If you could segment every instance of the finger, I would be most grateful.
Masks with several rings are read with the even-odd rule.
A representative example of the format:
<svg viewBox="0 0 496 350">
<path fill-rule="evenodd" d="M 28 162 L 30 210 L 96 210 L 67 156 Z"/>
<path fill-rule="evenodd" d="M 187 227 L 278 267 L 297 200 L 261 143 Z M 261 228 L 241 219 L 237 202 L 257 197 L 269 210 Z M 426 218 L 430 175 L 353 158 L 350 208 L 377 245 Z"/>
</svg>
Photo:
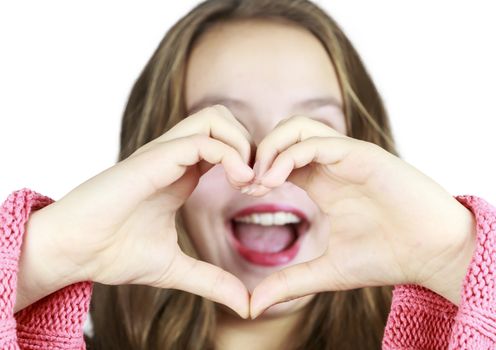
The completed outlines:
<svg viewBox="0 0 496 350">
<path fill-rule="evenodd" d="M 252 196 L 259 197 L 263 196 L 272 190 L 269 188 L 259 184 L 251 184 L 242 188 L 241 189 L 241 193 Z"/>
<path fill-rule="evenodd" d="M 196 164 L 203 160 L 211 164 L 222 164 L 230 182 L 239 185 L 248 183 L 253 177 L 253 171 L 242 159 L 238 151 L 222 142 L 204 135 L 194 135 L 176 139 L 166 142 L 156 144 L 144 152 L 128 158 L 121 162 L 117 168 L 121 176 L 113 176 L 112 186 L 105 187 L 108 191 L 111 187 L 118 191 L 127 191 L 129 196 L 134 195 L 138 197 L 128 202 L 135 203 L 168 186 L 181 177 L 186 171 L 188 167 Z"/>
<path fill-rule="evenodd" d="M 273 162 L 271 168 L 259 179 L 259 183 L 264 186 L 273 188 L 281 185 L 286 181 L 293 169 L 297 169 L 305 166 L 313 162 L 326 165 L 331 167 L 337 164 L 347 157 L 360 143 L 351 138 L 335 137 L 316 137 L 314 136 L 289 147 L 277 156 Z"/>
<path fill-rule="evenodd" d="M 294 116 L 282 122 L 261 141 L 257 148 L 256 160 L 254 168 L 257 178 L 262 176 L 269 167 L 277 155 L 283 151 L 291 145 L 307 139 L 311 137 L 324 137 L 328 136 L 339 137 L 347 137 L 334 129 L 318 121 L 302 116 Z"/>
<path fill-rule="evenodd" d="M 298 264 L 273 273 L 264 279 L 260 284 L 256 286 L 251 295 L 250 306 L 250 316 L 253 320 L 264 311 L 271 306 L 278 303 L 298 298 L 307 295 L 329 290 L 329 267 L 325 255 L 314 260 Z"/>
<path fill-rule="evenodd" d="M 339 291 L 360 288 L 408 283 L 403 271 L 396 262 L 397 257 L 389 251 L 390 242 L 386 244 L 380 239 L 366 231 L 361 234 L 344 237 L 351 226 L 347 225 L 345 231 L 335 231 L 331 233 L 328 248 L 321 256 L 313 260 L 291 266 L 269 275 L 256 286 L 251 295 L 250 306 L 250 318 L 255 318 L 271 306 L 286 301 L 312 294 L 328 291 Z"/>
<path fill-rule="evenodd" d="M 229 109 L 222 105 L 213 105 L 197 112 L 186 118 L 172 128 L 164 134 L 151 142 L 164 142 L 179 138 L 196 134 L 205 135 L 226 143 L 238 151 L 241 155 L 243 160 L 247 163 L 249 162 L 251 153 L 254 148 L 254 144 L 250 134 L 246 129 L 234 116 Z"/>
<path fill-rule="evenodd" d="M 181 252 L 177 259 L 177 263 L 174 268 L 175 272 L 172 278 L 172 286 L 168 285 L 163 287 L 183 290 L 206 298 L 215 302 L 221 303 L 227 306 L 245 319 L 249 317 L 249 292 L 241 281 L 236 277 L 230 273 L 214 265 L 193 258 Z"/>
<path fill-rule="evenodd" d="M 198 163 L 199 177 L 200 177 L 210 170 L 215 166 L 215 164 L 211 164 L 206 161 L 202 160 Z M 225 172 L 226 177 L 228 181 L 231 185 L 233 187 L 236 189 L 240 189 L 241 187 L 246 185 L 246 181 L 236 181 L 238 180 L 232 178 L 229 173 Z"/>
<path fill-rule="evenodd" d="M 334 230 L 331 234 L 328 249 L 319 257 L 313 260 L 291 266 L 276 272 L 266 277 L 252 292 L 250 303 L 250 315 L 252 319 L 263 313 L 266 309 L 275 304 L 312 294 L 327 291 L 347 290 L 366 287 L 406 283 L 401 269 L 397 267 L 394 257 L 389 255 L 382 241 L 367 231 L 349 236 L 348 232 Z M 347 224 L 345 228 L 349 230 L 351 225 Z"/>
</svg>

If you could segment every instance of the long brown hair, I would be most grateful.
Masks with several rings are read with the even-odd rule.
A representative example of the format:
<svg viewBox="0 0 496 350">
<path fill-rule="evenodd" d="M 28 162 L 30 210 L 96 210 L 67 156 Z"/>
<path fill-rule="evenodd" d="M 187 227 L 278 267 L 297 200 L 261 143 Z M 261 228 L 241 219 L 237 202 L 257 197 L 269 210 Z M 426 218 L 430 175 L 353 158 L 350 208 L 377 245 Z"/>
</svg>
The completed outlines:
<svg viewBox="0 0 496 350">
<path fill-rule="evenodd" d="M 394 144 L 389 121 L 380 96 L 358 54 L 336 22 L 325 12 L 316 5 L 306 0 L 207 0 L 198 5 L 182 18 L 168 31 L 139 76 L 132 89 L 124 112 L 120 137 L 119 161 L 125 159 L 138 148 L 161 135 L 185 117 L 184 78 L 189 53 L 197 38 L 212 24 L 219 21 L 256 18 L 289 20 L 311 31 L 322 43 L 334 64 L 343 97 L 343 107 L 349 136 L 378 144 L 391 153 L 399 156 Z M 214 302 L 186 292 L 136 285 L 107 286 L 95 283 L 90 310 L 94 334 L 92 339 L 87 339 L 88 349 L 151 349 L 175 349 L 179 350 L 214 349 L 214 339 L 216 327 L 216 310 Z M 380 349 L 391 298 L 391 287 L 371 287 L 347 291 L 318 293 L 305 308 L 305 322 L 299 325 L 299 340 L 293 349 Z M 179 244 L 184 252 L 194 257 L 198 257 L 182 224 L 178 219 Z"/>
</svg>

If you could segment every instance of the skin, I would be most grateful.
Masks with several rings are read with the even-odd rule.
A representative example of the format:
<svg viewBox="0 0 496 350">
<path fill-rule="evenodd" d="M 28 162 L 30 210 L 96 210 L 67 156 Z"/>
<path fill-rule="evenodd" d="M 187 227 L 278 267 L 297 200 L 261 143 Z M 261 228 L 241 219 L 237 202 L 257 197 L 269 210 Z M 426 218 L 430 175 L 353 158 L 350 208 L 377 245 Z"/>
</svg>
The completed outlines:
<svg viewBox="0 0 496 350">
<path fill-rule="evenodd" d="M 255 146 L 259 144 L 278 123 L 292 115 L 302 114 L 326 124 L 342 133 L 346 133 L 345 119 L 341 107 L 332 104 L 297 106 L 300 100 L 331 96 L 342 105 L 342 95 L 332 62 L 321 44 L 310 32 L 298 26 L 282 22 L 249 20 L 218 24 L 202 35 L 192 51 L 188 65 L 186 83 L 186 101 L 189 114 L 211 103 L 223 103 L 249 131 Z M 223 221 L 231 210 L 266 201 L 289 203 L 304 211 L 311 222 L 311 227 L 296 258 L 286 266 L 314 259 L 322 254 L 329 236 L 330 220 L 300 187 L 288 182 L 260 198 L 241 193 L 227 182 L 222 165 L 216 165 L 200 179 L 199 183 L 183 207 L 186 226 L 201 259 L 221 267 L 238 277 L 246 286 L 250 292 L 267 276 L 283 267 L 263 267 L 246 262 L 230 246 L 226 239 Z M 229 348 L 241 349 L 248 344 L 267 344 L 267 350 L 280 343 L 293 324 L 298 321 L 298 311 L 310 301 L 313 294 L 273 306 L 255 321 L 243 320 L 231 313 L 223 313 L 219 327 L 219 342 Z M 241 100 L 243 104 L 235 103 L 231 99 Z M 218 98 L 205 101 L 210 95 Z"/>
<path fill-rule="evenodd" d="M 340 108 L 332 105 L 295 108 L 295 103 L 303 98 L 330 96 L 341 104 L 342 97 L 331 60 L 317 39 L 303 28 L 280 22 L 244 21 L 217 25 L 203 36 L 194 48 L 188 65 L 186 85 L 186 102 L 191 112 L 207 103 L 220 103 L 227 106 L 234 116 L 246 129 L 255 152 L 254 179 L 239 192 L 226 182 L 222 167 L 216 166 L 204 175 L 184 205 L 185 223 L 200 257 L 238 277 L 250 291 L 250 315 L 255 321 L 240 320 L 229 312 L 221 314 L 218 338 L 220 347 L 231 348 L 248 347 L 255 342 L 268 349 L 287 348 L 292 342 L 291 335 L 297 335 L 296 324 L 303 308 L 317 292 L 350 289 L 368 286 L 405 284 L 412 283 L 426 287 L 458 305 L 460 301 L 461 285 L 474 250 L 476 226 L 473 214 L 441 186 L 419 170 L 375 144 L 346 136 L 344 116 Z M 223 223 L 236 208 L 266 201 L 280 201 L 294 204 L 308 215 L 311 227 L 296 258 L 286 266 L 271 268 L 255 266 L 242 260 L 228 244 Z M 235 104 L 232 99 L 243 100 Z"/>
<path fill-rule="evenodd" d="M 217 25 L 199 39 L 188 63 L 186 97 L 190 115 L 161 136 L 141 147 L 127 158 L 84 182 L 54 203 L 34 212 L 28 221 L 19 266 L 17 297 L 14 312 L 65 286 L 82 281 L 93 281 L 105 284 L 139 284 L 184 290 L 219 303 L 218 349 L 252 348 L 254 344 L 263 349 L 288 348 L 298 333 L 294 328 L 315 292 L 345 290 L 367 286 L 411 283 L 426 287 L 458 305 L 462 283 L 474 251 L 476 226 L 473 214 L 441 186 L 420 171 L 375 144 L 347 137 L 343 114 L 335 104 L 305 106 L 296 103 L 303 99 L 327 96 L 341 104 L 342 97 L 330 60 L 317 40 L 302 28 L 282 22 L 246 21 Z M 253 266 L 240 259 L 226 242 L 223 219 L 239 207 L 268 200 L 294 204 L 308 215 L 311 225 L 298 256 L 287 266 L 272 268 Z M 185 223 L 201 260 L 197 260 L 182 252 L 177 243 L 175 216 L 179 209 L 184 209 Z M 216 94 L 216 99 L 204 100 L 207 94 Z M 232 98 L 242 99 L 244 104 L 233 103 Z"/>
</svg>

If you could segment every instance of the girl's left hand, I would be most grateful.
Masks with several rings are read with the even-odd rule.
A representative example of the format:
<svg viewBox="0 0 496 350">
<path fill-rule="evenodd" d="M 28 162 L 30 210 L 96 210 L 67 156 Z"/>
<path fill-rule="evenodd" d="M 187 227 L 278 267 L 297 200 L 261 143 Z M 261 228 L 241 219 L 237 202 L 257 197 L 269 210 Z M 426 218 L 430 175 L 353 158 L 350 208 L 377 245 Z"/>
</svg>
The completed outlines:
<svg viewBox="0 0 496 350">
<path fill-rule="evenodd" d="M 296 116 L 282 121 L 257 147 L 255 171 L 257 179 L 250 194 L 259 196 L 288 181 L 305 190 L 309 196 L 330 219 L 332 227 L 326 252 L 316 259 L 285 268 L 265 278 L 254 290 L 251 297 L 251 315 L 253 319 L 272 305 L 317 292 L 411 283 L 426 287 L 443 296 L 454 303 L 459 304 L 462 283 L 475 247 L 475 220 L 470 210 L 465 207 L 435 181 L 406 162 L 375 144 L 346 136 L 320 122 L 301 116 Z"/>
</svg>

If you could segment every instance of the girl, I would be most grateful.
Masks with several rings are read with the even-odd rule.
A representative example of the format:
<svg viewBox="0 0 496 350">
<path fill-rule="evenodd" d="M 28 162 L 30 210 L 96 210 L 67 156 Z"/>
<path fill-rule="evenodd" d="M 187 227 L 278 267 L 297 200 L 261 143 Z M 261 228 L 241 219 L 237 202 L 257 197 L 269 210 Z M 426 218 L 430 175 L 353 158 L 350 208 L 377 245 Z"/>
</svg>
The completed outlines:
<svg viewBox="0 0 496 350">
<path fill-rule="evenodd" d="M 194 8 L 167 33 L 134 85 L 122 121 L 119 162 L 80 185 L 56 202 L 27 188 L 11 193 L 1 208 L 1 346 L 6 349 L 338 349 L 457 348 L 476 349 L 495 347 L 494 292 L 496 209 L 476 196 L 453 196 L 427 176 L 399 158 L 381 99 L 355 50 L 334 21 L 317 6 L 307 1 L 209 0 Z M 83 336 L 83 325 L 90 315 L 93 329 Z"/>
</svg>

